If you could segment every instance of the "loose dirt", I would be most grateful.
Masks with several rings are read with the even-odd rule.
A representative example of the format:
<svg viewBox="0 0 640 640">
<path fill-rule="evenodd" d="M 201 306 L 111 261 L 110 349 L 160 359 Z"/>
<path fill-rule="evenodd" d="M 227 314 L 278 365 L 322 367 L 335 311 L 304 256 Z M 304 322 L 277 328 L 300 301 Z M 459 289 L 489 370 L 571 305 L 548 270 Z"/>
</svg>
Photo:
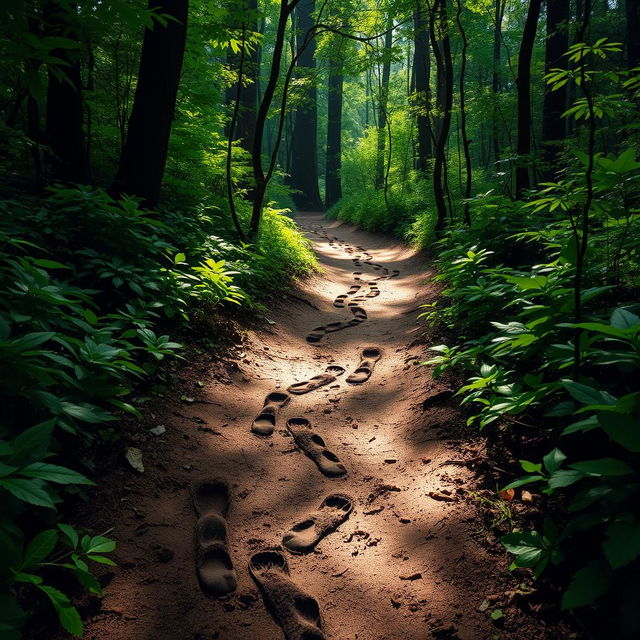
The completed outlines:
<svg viewBox="0 0 640 640">
<path fill-rule="evenodd" d="M 422 640 L 433 638 L 534 640 L 566 637 L 504 598 L 519 582 L 507 572 L 508 560 L 491 537 L 468 490 L 473 488 L 473 473 L 463 464 L 449 464 L 463 459 L 460 423 L 464 421 L 444 385 L 432 379 L 429 368 L 413 364 L 426 356 L 416 318 L 421 303 L 433 300 L 435 292 L 424 257 L 397 241 L 307 214 L 298 219 L 314 243 L 324 272 L 302 283 L 295 296 L 285 296 L 269 313 L 269 325 L 248 333 L 238 359 L 229 363 L 229 375 L 223 378 L 211 372 L 199 372 L 200 384 L 188 376 L 175 398 L 148 409 L 141 434 L 162 423 L 167 429 L 162 435 L 138 438 L 146 470 L 141 475 L 125 463 L 101 481 L 98 507 L 87 520 L 94 529 L 114 527 L 117 566 L 106 579 L 105 596 L 99 611 L 87 609 L 86 638 L 97 640 L 280 640 L 284 632 L 264 606 L 263 598 L 247 567 L 252 556 L 275 546 L 332 494 L 348 495 L 354 510 L 321 538 L 310 554 L 295 554 L 283 549 L 293 583 L 318 602 L 326 638 L 346 640 Z M 189 494 L 194 484 L 225 477 L 230 486 L 226 545 L 237 575 L 237 591 L 225 598 L 208 598 L 200 589 L 196 572 L 196 514 Z M 286 420 L 304 417 L 348 473 L 334 477 L 324 475 L 311 455 L 297 447 Z M 287 394 L 289 387 L 328 373 L 331 381 L 299 395 Z M 259 414 L 264 433 L 275 427 L 271 436 L 251 433 L 252 422 Z M 500 605 L 505 617 L 494 623 L 489 614 Z M 355 371 L 359 385 L 346 382 Z"/>
</svg>

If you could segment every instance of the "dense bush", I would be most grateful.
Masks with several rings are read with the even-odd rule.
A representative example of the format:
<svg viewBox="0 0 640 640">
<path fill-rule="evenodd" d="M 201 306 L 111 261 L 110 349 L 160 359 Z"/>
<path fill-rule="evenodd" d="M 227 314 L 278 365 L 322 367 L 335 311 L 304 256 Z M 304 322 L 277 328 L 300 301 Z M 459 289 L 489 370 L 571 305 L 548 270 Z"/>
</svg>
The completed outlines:
<svg viewBox="0 0 640 640">
<path fill-rule="evenodd" d="M 170 337 L 186 322 L 205 319 L 225 304 L 260 308 L 260 292 L 286 283 L 287 279 L 304 274 L 316 264 L 306 242 L 283 211 L 266 211 L 260 247 L 237 246 L 213 234 L 226 231 L 219 212 L 184 213 L 143 211 L 131 200 L 115 202 L 99 189 L 54 189 L 46 200 L 0 201 L 0 393 L 4 419 L 0 431 L 0 545 L 4 548 L 0 565 L 0 628 L 3 638 L 17 638 L 26 615 L 15 598 L 33 587 L 45 593 L 57 610 L 63 627 L 79 636 L 83 625 L 69 598 L 42 578 L 42 568 L 54 566 L 72 572 L 86 589 L 99 595 L 101 589 L 89 570 L 89 562 L 111 563 L 103 554 L 115 549 L 115 542 L 100 536 L 83 535 L 66 525 L 56 523 L 55 511 L 89 484 L 94 462 L 92 456 L 100 443 L 117 441 L 119 412 L 141 415 L 131 403 L 131 393 L 142 381 L 157 373 L 164 359 L 180 357 L 181 345 Z"/>
</svg>

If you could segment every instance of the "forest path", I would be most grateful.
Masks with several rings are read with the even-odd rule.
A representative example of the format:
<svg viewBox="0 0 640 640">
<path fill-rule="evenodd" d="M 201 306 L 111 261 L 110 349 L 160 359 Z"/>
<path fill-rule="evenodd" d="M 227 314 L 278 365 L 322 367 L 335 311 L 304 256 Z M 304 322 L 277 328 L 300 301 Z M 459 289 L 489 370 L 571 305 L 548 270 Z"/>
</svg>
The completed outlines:
<svg viewBox="0 0 640 640">
<path fill-rule="evenodd" d="M 213 375 L 212 369 L 184 374 L 181 392 L 195 399 L 192 403 L 175 399 L 148 409 L 139 444 L 146 466 L 144 475 L 123 468 L 111 475 L 112 492 L 105 496 L 94 526 L 115 524 L 118 567 L 106 589 L 101 611 L 88 618 L 86 638 L 97 640 L 280 640 L 283 632 L 267 611 L 247 568 L 251 554 L 281 542 L 283 533 L 334 491 L 352 496 L 355 510 L 307 556 L 287 554 L 292 579 L 319 602 L 327 638 L 346 640 L 422 640 L 429 638 L 488 639 L 496 632 L 487 614 L 477 610 L 485 595 L 505 590 L 505 559 L 490 556 L 476 508 L 460 496 L 472 473 L 463 466 L 439 466 L 447 460 L 465 457 L 454 434 L 461 417 L 446 403 L 423 409 L 423 401 L 443 389 L 431 378 L 429 369 L 409 364 L 424 353 L 424 347 L 411 345 L 419 335 L 416 320 L 420 304 L 435 297 L 422 256 L 396 240 L 323 219 L 319 214 L 303 214 L 297 219 L 315 244 L 324 272 L 303 283 L 297 298 L 287 297 L 268 314 L 272 324 L 249 334 L 236 361 L 226 363 L 225 375 Z M 194 530 L 196 518 L 188 491 L 193 483 L 223 476 L 231 483 L 228 547 L 237 572 L 238 590 L 226 599 L 209 599 L 199 590 L 194 563 Z M 385 272 L 370 265 L 353 266 L 360 245 L 396 278 L 379 280 L 380 295 L 361 301 L 369 319 L 309 343 L 305 338 L 314 327 L 354 318 L 347 307 L 338 310 L 332 302 L 354 284 L 354 271 L 361 271 L 365 283 Z M 328 386 L 293 398 L 278 415 L 275 433 L 264 439 L 249 431 L 266 395 L 323 372 L 331 364 L 343 366 L 347 373 Z M 298 449 L 286 428 L 287 418 L 306 417 L 348 469 L 346 477 L 328 478 Z M 370 379 L 362 385 L 346 384 L 346 377 L 356 369 L 365 346 L 378 346 L 383 352 Z M 149 427 L 164 424 L 167 432 L 158 437 L 147 434 Z M 500 631 L 500 638 L 522 637 Z M 436 500 L 427 494 L 444 491 Z"/>
</svg>

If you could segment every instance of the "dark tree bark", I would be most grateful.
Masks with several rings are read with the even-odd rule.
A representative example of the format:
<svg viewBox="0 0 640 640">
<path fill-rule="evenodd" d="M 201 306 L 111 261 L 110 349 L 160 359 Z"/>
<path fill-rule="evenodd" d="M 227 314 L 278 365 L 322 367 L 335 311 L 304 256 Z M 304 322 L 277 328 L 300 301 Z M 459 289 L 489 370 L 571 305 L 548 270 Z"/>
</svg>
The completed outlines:
<svg viewBox="0 0 640 640">
<path fill-rule="evenodd" d="M 292 164 L 290 174 L 290 186 L 299 192 L 292 195 L 297 208 L 304 210 L 319 211 L 323 209 L 318 186 L 318 166 L 316 138 L 317 134 L 317 91 L 314 75 L 316 65 L 314 57 L 316 46 L 313 38 L 299 55 L 297 67 L 302 70 L 308 82 L 305 103 L 296 110 L 292 142 Z M 315 0 L 301 0 L 296 11 L 299 42 L 303 41 L 307 33 L 314 25 L 313 14 L 315 7 Z M 298 52 L 302 49 L 299 43 Z"/>
<path fill-rule="evenodd" d="M 428 23 L 418 1 L 416 13 L 414 15 L 414 75 L 415 93 L 414 98 L 417 111 L 416 123 L 417 127 L 417 148 L 416 169 L 424 174 L 428 169 L 428 163 L 433 151 L 428 110 L 430 103 L 430 61 Z"/>
<path fill-rule="evenodd" d="M 167 156 L 170 135 L 185 48 L 188 12 L 188 0 L 149 0 L 149 8 L 173 17 L 165 27 L 155 23 L 153 30 L 145 30 L 136 91 L 128 126 L 127 137 L 111 192 L 115 196 L 126 194 L 140 197 L 145 206 L 152 207 L 158 202 Z"/>
<path fill-rule="evenodd" d="M 436 0 L 431 14 L 430 27 L 432 46 L 439 76 L 437 84 L 443 87 L 443 113 L 437 133 L 433 179 L 433 186 L 437 212 L 436 233 L 441 233 L 447 223 L 447 204 L 445 198 L 448 191 L 446 181 L 446 149 L 451 123 L 451 114 L 453 102 L 453 69 L 448 22 L 447 0 Z M 437 17 L 437 31 L 435 21 Z"/>
<path fill-rule="evenodd" d="M 51 55 L 64 61 L 65 64 L 48 65 L 48 82 L 46 112 L 45 138 L 52 152 L 51 165 L 52 178 L 66 182 L 88 182 L 89 172 L 86 160 L 85 142 L 83 128 L 83 113 L 80 56 L 80 45 L 74 23 L 74 4 L 65 7 L 53 2 L 47 2 L 43 7 L 43 17 L 47 36 L 63 37 L 76 42 L 77 48 L 53 49 Z"/>
<path fill-rule="evenodd" d="M 543 159 L 545 164 L 544 177 L 549 180 L 553 175 L 553 166 L 558 157 L 559 145 L 566 137 L 566 119 L 561 116 L 567 108 L 567 84 L 559 89 L 552 91 L 548 87 L 545 93 L 543 105 L 542 126 Z M 547 3 L 547 35 L 545 55 L 545 68 L 548 73 L 553 68 L 568 69 L 568 61 L 565 55 L 569 44 L 570 0 L 555 0 Z"/>
<path fill-rule="evenodd" d="M 340 171 L 342 147 L 341 143 L 342 127 L 343 85 L 344 80 L 341 63 L 332 59 L 329 64 L 328 99 L 327 139 L 326 156 L 326 185 L 325 206 L 329 208 L 341 199 L 342 195 Z"/>
<path fill-rule="evenodd" d="M 506 0 L 495 0 L 494 11 L 494 21 L 493 54 L 492 77 L 492 93 L 493 103 L 492 126 L 492 141 L 494 160 L 497 163 L 500 159 L 501 150 L 500 133 L 498 121 L 499 111 L 498 104 L 500 89 L 500 68 L 502 37 L 502 25 L 504 14 Z"/>
<path fill-rule="evenodd" d="M 626 0 L 626 38 L 627 58 L 628 68 L 632 69 L 640 65 L 640 0 Z"/>
<path fill-rule="evenodd" d="M 531 97 L 531 61 L 537 26 L 541 8 L 542 0 L 530 0 L 519 53 L 517 85 L 517 99 L 518 113 L 517 124 L 518 128 L 517 151 L 517 164 L 515 174 L 515 192 L 516 198 L 521 198 L 530 185 L 529 176 L 529 168 L 531 149 L 531 120 L 532 116 Z"/>
<path fill-rule="evenodd" d="M 468 201 L 471 196 L 472 182 L 472 168 L 470 152 L 470 140 L 468 139 L 466 123 L 465 82 L 465 76 L 467 61 L 468 40 L 461 20 L 462 6 L 461 0 L 457 0 L 457 9 L 456 20 L 461 36 L 463 44 L 461 54 L 459 96 L 460 114 L 460 129 L 459 138 L 462 137 L 462 143 L 465 161 L 465 182 L 463 192 L 463 196 L 465 200 L 463 207 L 463 217 L 465 224 L 471 225 L 469 205 Z"/>
<path fill-rule="evenodd" d="M 376 172 L 375 177 L 375 185 L 376 189 L 383 188 L 385 183 L 385 155 L 387 135 L 387 116 L 391 62 L 390 52 L 393 41 L 393 23 L 390 17 L 387 26 L 387 30 L 385 34 L 384 47 L 384 57 L 381 76 L 379 80 L 378 103 L 377 138 Z"/>
</svg>

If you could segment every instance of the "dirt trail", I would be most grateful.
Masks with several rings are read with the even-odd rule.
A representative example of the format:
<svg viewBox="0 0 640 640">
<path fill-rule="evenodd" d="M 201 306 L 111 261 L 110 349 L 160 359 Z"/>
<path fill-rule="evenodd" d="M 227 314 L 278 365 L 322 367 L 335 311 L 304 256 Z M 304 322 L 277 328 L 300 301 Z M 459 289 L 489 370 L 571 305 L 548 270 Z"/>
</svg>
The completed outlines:
<svg viewBox="0 0 640 640">
<path fill-rule="evenodd" d="M 471 473 L 463 466 L 438 466 L 449 459 L 461 457 L 460 444 L 450 441 L 449 425 L 460 421 L 452 407 L 439 405 L 424 411 L 422 401 L 442 390 L 425 369 L 410 364 L 425 348 L 415 346 L 418 306 L 434 293 L 424 284 L 431 276 L 421 256 L 398 242 L 307 214 L 298 219 L 314 243 L 325 272 L 307 281 L 297 295 L 309 303 L 290 297 L 268 315 L 274 324 L 248 335 L 243 354 L 227 380 L 202 376 L 202 388 L 190 380 L 181 391 L 197 399 L 192 405 L 177 401 L 149 416 L 142 431 L 161 423 L 167 427 L 164 436 L 144 436 L 140 444 L 147 468 L 142 476 L 124 467 L 112 477 L 113 489 L 92 525 L 115 525 L 118 567 L 106 589 L 102 609 L 88 619 L 86 638 L 100 640 L 275 640 L 283 637 L 282 630 L 265 609 L 261 596 L 247 569 L 251 554 L 281 542 L 283 534 L 333 492 L 346 494 L 353 499 L 354 511 L 307 556 L 286 552 L 292 579 L 319 602 L 327 637 L 345 640 L 422 640 L 435 637 L 471 640 L 526 637 L 499 630 L 478 607 L 486 595 L 503 591 L 513 582 L 504 577 L 505 558 L 496 559 L 479 540 L 486 536 L 473 505 L 458 498 Z M 210 599 L 200 591 L 195 573 L 194 512 L 188 488 L 221 475 L 231 483 L 228 548 L 237 572 L 237 592 L 225 599 Z M 330 364 L 345 367 L 346 373 L 328 385 L 306 394 L 292 396 L 288 405 L 278 411 L 275 433 L 264 439 L 249 432 L 267 394 L 322 373 Z M 285 426 L 287 418 L 305 417 L 349 471 L 343 477 L 326 477 L 295 443 Z M 368 292 L 372 280 L 386 273 L 397 276 L 376 281 L 381 294 L 356 301 L 368 317 L 310 343 L 305 339 L 312 329 L 356 318 L 348 302 Z M 378 346 L 383 351 L 367 383 L 354 385 L 345 382 L 360 362 L 363 347 Z M 344 308 L 334 307 L 334 300 L 354 285 L 354 272 L 361 272 L 362 289 L 348 297 Z M 355 260 L 361 246 L 381 268 Z M 439 501 L 427 494 L 446 490 Z"/>
</svg>

